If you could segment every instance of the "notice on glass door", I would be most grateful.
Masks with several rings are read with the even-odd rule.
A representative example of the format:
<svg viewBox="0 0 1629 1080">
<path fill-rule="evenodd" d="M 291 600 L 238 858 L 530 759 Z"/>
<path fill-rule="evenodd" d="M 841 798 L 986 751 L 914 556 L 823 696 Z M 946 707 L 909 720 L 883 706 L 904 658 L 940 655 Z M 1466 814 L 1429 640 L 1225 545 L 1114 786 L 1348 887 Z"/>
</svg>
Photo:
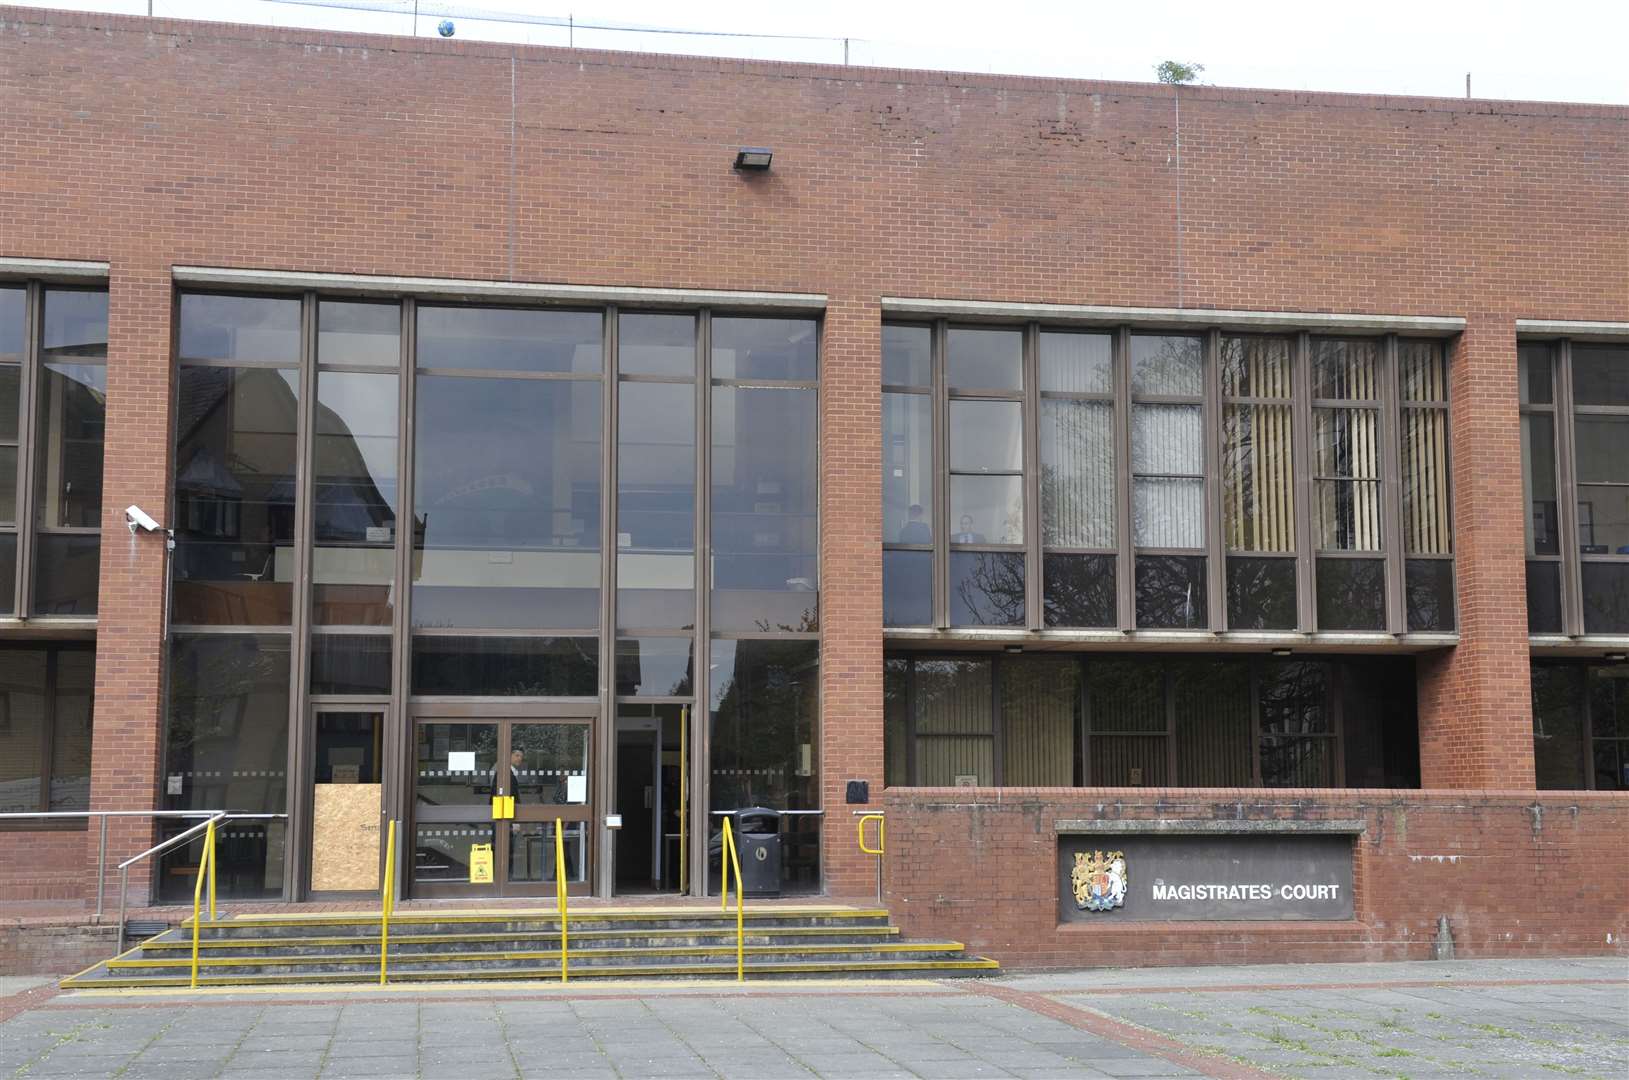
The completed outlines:
<svg viewBox="0 0 1629 1080">
<path fill-rule="evenodd" d="M 580 804 L 586 802 L 587 792 L 587 779 L 585 775 L 578 774 L 566 776 L 566 802 L 572 804 Z"/>
<path fill-rule="evenodd" d="M 454 773 L 475 771 L 475 751 L 449 751 L 448 756 L 448 761 L 447 770 Z"/>
</svg>

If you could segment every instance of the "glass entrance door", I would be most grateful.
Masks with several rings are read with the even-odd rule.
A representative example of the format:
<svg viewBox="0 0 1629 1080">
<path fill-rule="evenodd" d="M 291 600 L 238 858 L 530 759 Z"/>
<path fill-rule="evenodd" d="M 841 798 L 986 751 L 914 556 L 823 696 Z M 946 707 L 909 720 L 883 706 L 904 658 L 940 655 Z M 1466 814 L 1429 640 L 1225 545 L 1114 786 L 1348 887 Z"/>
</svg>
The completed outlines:
<svg viewBox="0 0 1629 1080">
<path fill-rule="evenodd" d="M 555 821 L 562 821 L 568 887 L 573 894 L 586 894 L 589 881 L 588 825 L 593 813 L 589 774 L 592 725 L 590 719 L 461 719 L 425 717 L 415 723 L 412 893 L 418 896 L 475 896 L 552 895 L 555 887 Z"/>
</svg>

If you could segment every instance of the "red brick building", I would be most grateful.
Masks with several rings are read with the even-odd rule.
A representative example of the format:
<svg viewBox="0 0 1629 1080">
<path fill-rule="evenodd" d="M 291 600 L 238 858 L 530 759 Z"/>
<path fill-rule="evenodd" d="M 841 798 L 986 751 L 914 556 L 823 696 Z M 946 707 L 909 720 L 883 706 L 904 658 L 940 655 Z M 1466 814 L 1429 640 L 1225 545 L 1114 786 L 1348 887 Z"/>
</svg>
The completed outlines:
<svg viewBox="0 0 1629 1080">
<path fill-rule="evenodd" d="M 707 60 L 0 8 L 0 414 L 0 504 L 3 811 L 241 811 L 221 847 L 229 894 L 294 902 L 377 889 L 382 821 L 401 821 L 408 896 L 540 895 L 552 889 L 554 821 L 563 821 L 573 888 L 584 894 L 701 891 L 722 810 L 779 809 L 785 888 L 846 898 L 871 892 L 873 864 L 854 844 L 855 802 L 888 814 L 887 896 L 896 917 L 1019 963 L 1424 955 L 1440 925 L 1471 951 L 1613 951 L 1629 928 L 1629 663 L 1629 112 L 1621 107 L 1308 94 Z M 0 898 L 56 902 L 66 920 L 94 898 L 97 872 L 196 820 L 125 816 L 101 833 L 82 819 L 8 819 L 0 833 Z M 132 902 L 181 895 L 197 852 L 182 846 L 132 880 Z M 774 152 L 767 170 L 736 160 L 745 146 Z"/>
</svg>

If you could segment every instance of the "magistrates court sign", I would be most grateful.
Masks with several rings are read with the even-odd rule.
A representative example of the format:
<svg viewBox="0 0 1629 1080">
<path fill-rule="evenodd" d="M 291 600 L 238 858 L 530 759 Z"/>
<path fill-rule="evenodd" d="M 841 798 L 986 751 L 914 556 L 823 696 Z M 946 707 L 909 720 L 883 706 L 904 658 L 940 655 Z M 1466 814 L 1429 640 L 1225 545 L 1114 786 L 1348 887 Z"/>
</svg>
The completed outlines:
<svg viewBox="0 0 1629 1080">
<path fill-rule="evenodd" d="M 1120 832 L 1114 834 L 1060 835 L 1058 860 L 1060 920 L 1070 922 L 1100 923 L 1127 920 L 1343 920 L 1353 918 L 1352 877 L 1354 836 L 1346 835 L 1283 833 L 1172 835 Z"/>
</svg>

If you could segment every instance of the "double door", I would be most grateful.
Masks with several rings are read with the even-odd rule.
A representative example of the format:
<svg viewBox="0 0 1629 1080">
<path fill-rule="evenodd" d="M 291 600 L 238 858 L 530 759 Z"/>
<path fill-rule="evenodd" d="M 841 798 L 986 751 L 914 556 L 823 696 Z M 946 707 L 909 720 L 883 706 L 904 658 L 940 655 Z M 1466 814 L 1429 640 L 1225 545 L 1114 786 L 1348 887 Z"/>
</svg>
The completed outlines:
<svg viewBox="0 0 1629 1080">
<path fill-rule="evenodd" d="M 593 717 L 523 717 L 485 718 L 424 715 L 414 720 L 411 894 L 418 896 L 553 896 L 556 886 L 556 822 L 564 837 L 565 879 L 572 895 L 587 894 L 590 885 L 590 824 L 594 819 L 594 797 L 591 789 Z"/>
</svg>

